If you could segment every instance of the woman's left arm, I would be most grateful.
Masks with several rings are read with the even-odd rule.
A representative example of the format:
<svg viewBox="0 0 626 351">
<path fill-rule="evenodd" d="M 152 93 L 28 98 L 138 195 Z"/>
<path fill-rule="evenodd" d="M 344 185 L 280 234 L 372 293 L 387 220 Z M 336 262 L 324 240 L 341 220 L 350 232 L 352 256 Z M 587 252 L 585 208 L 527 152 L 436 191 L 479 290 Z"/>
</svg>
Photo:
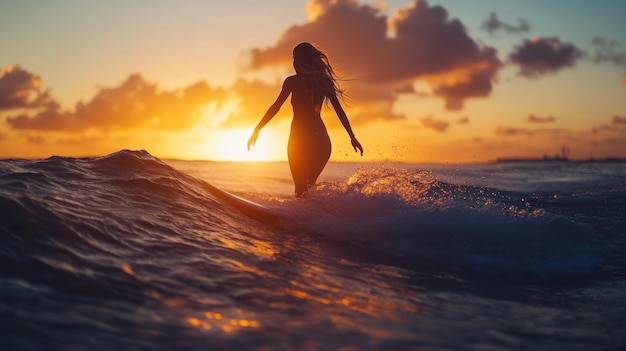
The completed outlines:
<svg viewBox="0 0 626 351">
<path fill-rule="evenodd" d="M 334 94 L 328 97 L 338 117 L 351 139 L 351 143 L 356 152 L 360 151 L 362 157 L 363 154 L 363 148 L 360 143 L 356 138 L 352 129 L 349 121 L 347 116 L 336 95 Z"/>
</svg>

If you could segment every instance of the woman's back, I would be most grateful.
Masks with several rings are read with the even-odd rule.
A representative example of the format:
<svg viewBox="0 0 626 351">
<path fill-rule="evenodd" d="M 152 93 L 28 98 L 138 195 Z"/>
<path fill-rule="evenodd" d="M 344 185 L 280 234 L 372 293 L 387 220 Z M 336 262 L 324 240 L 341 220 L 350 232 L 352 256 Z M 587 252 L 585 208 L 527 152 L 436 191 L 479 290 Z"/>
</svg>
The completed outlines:
<svg viewBox="0 0 626 351">
<path fill-rule="evenodd" d="M 291 102 L 294 114 L 293 115 L 292 128 L 294 127 L 312 128 L 311 132 L 316 132 L 321 128 L 325 129 L 320 113 L 324 98 L 325 97 L 314 97 L 309 90 L 308 90 L 303 78 L 299 75 L 295 75 L 288 78 L 288 79 L 292 80 L 292 93 Z"/>
</svg>

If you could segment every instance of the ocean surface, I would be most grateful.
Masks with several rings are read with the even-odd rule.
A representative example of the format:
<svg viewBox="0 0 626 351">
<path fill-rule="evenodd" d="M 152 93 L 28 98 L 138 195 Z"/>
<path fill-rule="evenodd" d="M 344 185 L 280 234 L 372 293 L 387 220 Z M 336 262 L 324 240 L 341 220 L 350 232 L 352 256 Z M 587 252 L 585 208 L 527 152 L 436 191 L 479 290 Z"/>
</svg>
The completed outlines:
<svg viewBox="0 0 626 351">
<path fill-rule="evenodd" d="M 366 164 L 330 163 L 307 198 L 295 200 L 287 163 L 243 163 L 161 160 L 144 151 L 124 151 L 100 157 L 84 158 L 53 157 L 42 160 L 0 159 L 0 350 L 528 350 L 625 350 L 626 342 L 626 163 L 519 162 L 470 165 L 435 165 L 388 163 Z M 270 224 L 248 217 L 213 196 L 201 185 L 204 181 L 283 213 L 284 221 Z"/>
</svg>

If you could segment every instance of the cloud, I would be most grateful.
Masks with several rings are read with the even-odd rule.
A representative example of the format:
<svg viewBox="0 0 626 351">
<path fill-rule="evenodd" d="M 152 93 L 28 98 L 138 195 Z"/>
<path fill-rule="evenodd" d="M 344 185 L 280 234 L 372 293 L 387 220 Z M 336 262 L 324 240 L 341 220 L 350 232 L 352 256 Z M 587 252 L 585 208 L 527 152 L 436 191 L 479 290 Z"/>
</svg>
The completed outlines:
<svg viewBox="0 0 626 351">
<path fill-rule="evenodd" d="M 470 121 L 469 117 L 462 117 L 457 120 L 457 124 L 462 124 L 460 125 L 469 124 L 470 122 Z"/>
<path fill-rule="evenodd" d="M 595 50 L 592 58 L 594 62 L 601 63 L 611 63 L 617 66 L 622 66 L 626 68 L 626 52 L 620 50 L 620 46 L 618 42 L 614 41 L 601 37 L 596 37 L 592 39 L 592 44 L 595 48 Z"/>
<path fill-rule="evenodd" d="M 470 78 L 464 81 L 458 81 L 453 83 L 443 82 L 436 88 L 434 90 L 435 95 L 445 98 L 446 104 L 446 108 L 449 110 L 459 110 L 463 108 L 464 100 L 470 97 L 484 97 L 488 95 L 492 88 L 493 76 L 494 72 L 488 71 L 478 71 L 474 72 L 470 72 Z"/>
<path fill-rule="evenodd" d="M 531 130 L 519 128 L 505 127 L 497 127 L 496 132 L 497 135 L 506 136 L 527 135 L 532 135 L 533 133 Z"/>
<path fill-rule="evenodd" d="M 602 125 L 595 127 L 591 130 L 592 134 L 600 134 L 601 132 L 610 131 L 614 131 L 617 129 L 613 126 L 612 126 L 604 124 L 605 125 Z"/>
<path fill-rule="evenodd" d="M 105 141 L 110 140 L 110 138 L 105 134 L 95 136 L 93 135 L 90 136 L 88 135 L 76 135 L 60 137 L 56 140 L 56 144 L 60 145 L 69 146 L 79 146 L 92 145 L 96 145 Z"/>
<path fill-rule="evenodd" d="M 481 29 L 491 33 L 501 30 L 510 33 L 524 33 L 530 31 L 530 26 L 528 20 L 520 19 L 518 25 L 513 25 L 503 22 L 497 18 L 497 15 L 493 12 L 491 12 L 489 18 L 488 18 L 482 22 Z"/>
<path fill-rule="evenodd" d="M 626 134 L 626 117 L 618 116 L 619 115 L 614 115 L 610 123 L 601 124 L 591 129 L 591 133 L 594 135 L 598 135 L 604 133 L 619 133 Z"/>
<path fill-rule="evenodd" d="M 405 114 L 400 114 L 392 112 L 393 102 L 391 101 L 370 101 L 359 105 L 359 110 L 354 115 L 350 117 L 351 125 L 356 126 L 366 124 L 372 121 L 379 120 L 391 121 L 398 120 L 402 120 L 406 118 Z"/>
<path fill-rule="evenodd" d="M 566 130 L 558 128 L 548 129 L 547 128 L 537 129 L 513 128 L 511 127 L 502 127 L 498 126 L 495 132 L 497 135 L 504 136 L 517 136 L 521 135 L 526 136 L 545 135 L 560 136 L 558 135 L 569 134 Z"/>
<path fill-rule="evenodd" d="M 227 90 L 238 99 L 238 107 L 237 111 L 231 113 L 221 126 L 226 128 L 247 127 L 258 122 L 263 116 L 266 111 L 279 95 L 281 88 L 281 81 L 274 84 L 269 84 L 259 80 L 251 80 L 239 79 Z M 285 116 L 284 112 L 290 103 L 286 102 L 279 113 L 274 119 L 275 120 Z"/>
<path fill-rule="evenodd" d="M 291 66 L 291 49 L 301 41 L 310 41 L 316 43 L 330 55 L 331 61 L 345 77 L 359 79 L 353 84 L 361 86 L 350 93 L 358 102 L 365 100 L 369 90 L 383 86 L 392 91 L 394 86 L 405 86 L 421 80 L 430 86 L 435 96 L 445 99 L 448 109 L 461 109 L 466 98 L 488 96 L 501 64 L 495 49 L 481 45 L 469 37 L 463 24 L 457 19 L 450 19 L 447 12 L 442 6 L 431 6 L 425 1 L 415 0 L 389 18 L 378 7 L 353 0 L 312 0 L 308 2 L 309 21 L 303 24 L 292 26 L 284 32 L 275 45 L 267 48 L 255 48 L 250 51 L 250 68 L 257 69 L 272 66 Z M 398 93 L 371 98 L 389 102 L 394 101 Z"/>
<path fill-rule="evenodd" d="M 612 123 L 615 125 L 626 125 L 626 117 L 623 117 L 615 115 L 612 120 Z"/>
<path fill-rule="evenodd" d="M 555 37 L 551 38 L 537 38 L 529 40 L 525 40 L 521 45 L 516 46 L 514 50 L 509 56 L 510 62 L 520 67 L 519 73 L 523 76 L 531 78 L 535 78 L 548 73 L 555 73 L 563 68 L 575 66 L 576 62 L 584 56 L 584 52 L 573 44 L 563 42 L 558 38 Z"/>
<path fill-rule="evenodd" d="M 40 146 L 47 145 L 48 143 L 45 137 L 41 135 L 33 135 L 29 134 L 27 135 L 23 135 L 23 136 L 29 144 L 34 144 L 32 145 Z"/>
<path fill-rule="evenodd" d="M 529 114 L 527 121 L 531 123 L 540 123 L 538 124 L 545 123 L 551 123 L 556 121 L 556 117 L 552 116 L 550 116 L 540 117 L 533 114 L 531 114 L 530 116 Z"/>
<path fill-rule="evenodd" d="M 431 116 L 420 119 L 421 123 L 425 128 L 431 129 L 437 132 L 442 133 L 446 132 L 449 126 L 449 123 L 445 121 L 435 119 Z"/>
<path fill-rule="evenodd" d="M 46 105 L 52 100 L 47 91 L 41 91 L 41 78 L 25 70 L 18 65 L 10 65 L 0 69 L 0 111 L 4 110 L 26 108 L 38 108 Z"/>
<path fill-rule="evenodd" d="M 59 104 L 53 101 L 49 102 L 44 110 L 32 116 L 24 114 L 8 118 L 7 123 L 14 129 L 73 131 L 87 130 L 91 128 L 100 129 L 133 129 L 146 127 L 156 129 L 180 130 L 188 127 L 197 121 L 200 115 L 199 109 L 211 101 L 220 101 L 225 93 L 220 89 L 212 89 L 205 81 L 199 81 L 184 88 L 171 91 L 162 91 L 154 84 L 147 81 L 139 74 L 132 74 L 118 87 L 101 89 L 88 103 L 77 103 L 73 112 L 62 111 Z"/>
<path fill-rule="evenodd" d="M 607 63 L 623 68 L 626 75 L 626 51 L 620 47 L 620 44 L 616 41 L 611 40 L 601 37 L 596 37 L 592 39 L 592 44 L 595 49 L 592 58 L 593 61 L 600 64 Z M 626 77 L 623 77 L 622 84 L 626 85 Z"/>
</svg>

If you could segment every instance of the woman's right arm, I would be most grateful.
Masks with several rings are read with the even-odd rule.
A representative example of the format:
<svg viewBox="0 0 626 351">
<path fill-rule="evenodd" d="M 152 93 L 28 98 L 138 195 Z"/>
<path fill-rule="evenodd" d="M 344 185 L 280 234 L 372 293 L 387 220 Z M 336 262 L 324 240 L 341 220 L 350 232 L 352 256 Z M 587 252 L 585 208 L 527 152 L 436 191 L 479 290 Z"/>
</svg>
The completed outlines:
<svg viewBox="0 0 626 351">
<path fill-rule="evenodd" d="M 278 112 L 289 95 L 292 91 L 293 81 L 293 76 L 289 76 L 291 77 L 287 77 L 283 83 L 281 91 L 278 96 L 274 103 L 270 106 L 261 120 L 255 128 L 248 142 L 248 150 L 255 144 L 258 137 L 259 132 Z"/>
</svg>

